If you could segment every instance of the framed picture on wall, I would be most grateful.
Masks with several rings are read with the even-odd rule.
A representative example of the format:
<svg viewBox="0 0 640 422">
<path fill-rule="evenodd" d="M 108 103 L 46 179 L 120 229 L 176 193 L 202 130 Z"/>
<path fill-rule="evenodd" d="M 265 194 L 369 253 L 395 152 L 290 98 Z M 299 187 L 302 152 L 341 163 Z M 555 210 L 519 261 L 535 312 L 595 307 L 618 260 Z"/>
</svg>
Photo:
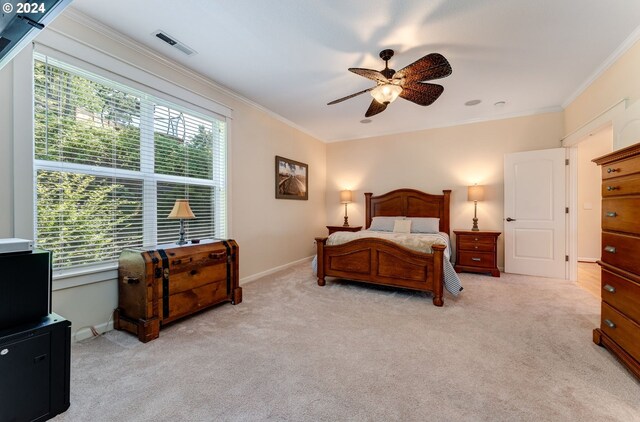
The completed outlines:
<svg viewBox="0 0 640 422">
<path fill-rule="evenodd" d="M 308 165 L 297 161 L 278 156 L 275 156 L 275 191 L 277 199 L 287 199 L 308 200 Z"/>
</svg>

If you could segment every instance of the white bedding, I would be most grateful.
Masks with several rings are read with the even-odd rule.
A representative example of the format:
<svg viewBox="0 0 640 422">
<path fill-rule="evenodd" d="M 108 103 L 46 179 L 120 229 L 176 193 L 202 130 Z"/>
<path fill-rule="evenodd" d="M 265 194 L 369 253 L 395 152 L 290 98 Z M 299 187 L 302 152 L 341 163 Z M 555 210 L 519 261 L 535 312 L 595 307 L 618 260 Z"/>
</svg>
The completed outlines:
<svg viewBox="0 0 640 422">
<path fill-rule="evenodd" d="M 430 234 L 422 233 L 399 233 L 365 230 L 357 232 L 338 231 L 329 236 L 326 242 L 326 246 L 333 246 L 343 244 L 361 238 L 380 238 L 392 241 L 406 248 L 426 253 L 432 253 L 431 246 L 435 244 L 446 245 L 444 253 L 445 258 L 444 263 L 444 284 L 446 289 L 456 297 L 462 289 L 460 281 L 450 261 L 451 257 L 451 248 L 448 234 L 443 232 Z M 314 272 L 316 271 L 317 257 L 313 261 Z"/>
</svg>

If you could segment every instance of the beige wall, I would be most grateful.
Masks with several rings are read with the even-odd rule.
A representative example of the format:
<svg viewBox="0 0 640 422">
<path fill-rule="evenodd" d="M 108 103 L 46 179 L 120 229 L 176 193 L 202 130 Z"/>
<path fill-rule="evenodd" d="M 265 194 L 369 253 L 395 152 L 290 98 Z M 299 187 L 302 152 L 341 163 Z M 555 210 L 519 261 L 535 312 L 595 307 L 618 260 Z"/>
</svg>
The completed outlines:
<svg viewBox="0 0 640 422">
<path fill-rule="evenodd" d="M 503 231 L 503 157 L 505 153 L 552 148 L 557 148 L 563 131 L 563 113 L 544 114 L 414 132 L 396 135 L 327 144 L 327 197 L 326 201 L 328 224 L 341 224 L 344 207 L 339 204 L 339 190 L 344 189 L 353 189 L 355 202 L 349 205 L 349 220 L 351 225 L 359 225 L 364 223 L 364 191 L 379 194 L 398 188 L 409 187 L 432 193 L 439 193 L 444 189 L 452 189 L 451 218 L 451 229 L 471 229 L 474 203 L 466 201 L 466 186 L 477 183 L 485 186 L 485 201 L 478 203 L 478 216 L 480 229 Z M 503 236 L 499 240 L 499 266 L 503 266 Z"/>
<path fill-rule="evenodd" d="M 578 260 L 593 261 L 600 258 L 601 244 L 601 169 L 590 160 L 606 154 L 612 151 L 613 132 L 610 126 L 579 143 L 577 147 L 578 151 L 578 190 L 577 194 L 578 214 Z"/>
<path fill-rule="evenodd" d="M 633 105 L 640 97 L 640 48 L 640 42 L 637 42 L 628 50 L 573 101 L 564 110 L 565 134 L 571 133 L 594 119 L 608 108 L 623 99 L 627 98 L 627 107 Z M 619 149 L 635 141 L 616 142 L 617 132 L 623 129 L 614 127 L 614 149 Z M 634 117 L 640 117 L 640 107 L 635 113 Z"/>
<path fill-rule="evenodd" d="M 108 52 L 120 59 L 225 105 L 233 110 L 233 118 L 230 124 L 230 236 L 237 240 L 240 247 L 240 277 L 246 280 L 275 268 L 312 256 L 314 252 L 313 237 L 325 233 L 325 193 L 326 147 L 324 143 L 280 121 L 267 112 L 217 88 L 206 80 L 183 71 L 179 67 L 133 50 L 121 43 L 62 15 L 53 23 L 52 27 L 99 50 Z M 55 291 L 53 297 L 53 310 L 73 321 L 73 333 L 91 326 L 106 327 L 112 311 L 117 305 L 117 284 L 114 279 L 101 282 Z M 13 220 L 12 119 L 10 111 L 13 103 L 12 86 L 12 64 L 0 70 L 0 196 L 0 237 L 13 236 Z M 309 201 L 275 200 L 275 158 L 276 154 L 309 164 Z M 14 95 L 32 95 L 27 92 Z"/>
</svg>

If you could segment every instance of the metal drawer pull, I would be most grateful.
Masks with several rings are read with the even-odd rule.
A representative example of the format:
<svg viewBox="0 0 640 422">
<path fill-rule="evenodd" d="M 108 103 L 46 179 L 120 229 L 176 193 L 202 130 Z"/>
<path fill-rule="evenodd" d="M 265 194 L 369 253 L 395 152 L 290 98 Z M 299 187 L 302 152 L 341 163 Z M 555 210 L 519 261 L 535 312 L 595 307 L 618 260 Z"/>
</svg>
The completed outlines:
<svg viewBox="0 0 640 422">
<path fill-rule="evenodd" d="M 616 186 L 607 186 L 606 190 L 609 191 L 617 190 L 620 188 Z"/>
<path fill-rule="evenodd" d="M 605 324 L 609 327 L 609 328 L 614 329 L 616 328 L 616 324 L 610 320 L 608 319 L 606 319 L 602 322 Z"/>
<path fill-rule="evenodd" d="M 480 262 L 481 260 L 481 258 L 477 258 L 473 257 L 470 259 L 473 261 Z"/>
<path fill-rule="evenodd" d="M 605 246 L 604 251 L 607 252 L 614 254 L 616 253 L 616 248 L 612 246 Z"/>
<path fill-rule="evenodd" d="M 607 173 L 617 172 L 620 170 L 618 169 L 612 168 L 608 168 L 607 171 Z"/>
<path fill-rule="evenodd" d="M 605 290 L 610 293 L 615 293 L 616 291 L 615 287 L 612 286 L 608 284 L 607 284 L 602 288 Z"/>
<path fill-rule="evenodd" d="M 606 217 L 616 217 L 617 215 L 617 213 L 615 212 L 606 212 Z"/>
</svg>

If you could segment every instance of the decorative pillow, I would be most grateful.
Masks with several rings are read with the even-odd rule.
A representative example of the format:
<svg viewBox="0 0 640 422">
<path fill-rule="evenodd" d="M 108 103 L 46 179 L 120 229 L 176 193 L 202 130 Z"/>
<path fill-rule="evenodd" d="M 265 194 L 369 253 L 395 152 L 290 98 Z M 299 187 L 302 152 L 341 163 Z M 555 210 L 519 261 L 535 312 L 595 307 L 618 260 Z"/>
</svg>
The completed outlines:
<svg viewBox="0 0 640 422">
<path fill-rule="evenodd" d="M 426 218 L 410 217 L 406 220 L 412 221 L 411 230 L 412 233 L 439 233 L 439 218 Z"/>
<path fill-rule="evenodd" d="M 412 221 L 408 219 L 403 219 L 405 220 L 395 220 L 394 225 L 393 232 L 396 233 L 410 233 L 411 229 Z"/>
<path fill-rule="evenodd" d="M 372 222 L 368 230 L 377 231 L 384 231 L 393 232 L 395 220 L 403 219 L 406 217 L 400 216 L 392 216 L 388 217 L 373 217 Z"/>
</svg>

